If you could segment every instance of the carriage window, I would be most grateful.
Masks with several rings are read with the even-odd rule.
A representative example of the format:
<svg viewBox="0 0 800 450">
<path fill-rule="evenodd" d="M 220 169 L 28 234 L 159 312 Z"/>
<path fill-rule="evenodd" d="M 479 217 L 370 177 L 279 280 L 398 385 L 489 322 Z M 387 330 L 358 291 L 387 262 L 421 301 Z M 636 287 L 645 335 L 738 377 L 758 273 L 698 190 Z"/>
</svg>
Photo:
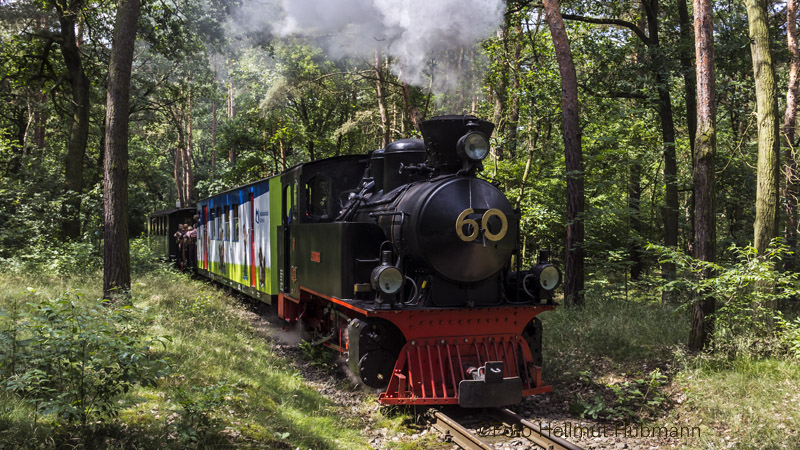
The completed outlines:
<svg viewBox="0 0 800 450">
<path fill-rule="evenodd" d="M 215 239 L 215 224 L 216 216 L 213 208 L 209 208 L 208 213 L 209 215 L 207 223 L 208 229 L 208 235 L 211 240 Z"/>
<path fill-rule="evenodd" d="M 226 214 L 225 208 L 220 208 L 220 222 L 221 224 L 219 232 L 219 240 L 225 240 L 229 238 L 229 214 Z"/>
<path fill-rule="evenodd" d="M 306 214 L 310 217 L 314 217 L 320 219 L 328 219 L 330 212 L 331 186 L 331 181 L 329 177 L 318 175 L 310 179 L 305 186 L 306 190 Z"/>
<path fill-rule="evenodd" d="M 288 225 L 291 221 L 291 207 L 290 203 L 291 199 L 291 186 L 288 185 L 284 187 L 283 193 L 282 210 L 283 221 L 284 225 Z"/>
<path fill-rule="evenodd" d="M 219 240 L 223 240 L 224 217 L 222 214 L 222 208 L 218 207 L 216 210 L 216 216 L 215 220 L 216 220 L 215 228 L 216 232 L 215 239 Z"/>
<path fill-rule="evenodd" d="M 239 205 L 235 203 L 232 207 L 232 241 L 239 241 Z"/>
<path fill-rule="evenodd" d="M 291 217 L 292 218 L 298 217 L 298 199 L 297 199 L 299 188 L 298 182 L 296 179 L 292 188 Z"/>
</svg>

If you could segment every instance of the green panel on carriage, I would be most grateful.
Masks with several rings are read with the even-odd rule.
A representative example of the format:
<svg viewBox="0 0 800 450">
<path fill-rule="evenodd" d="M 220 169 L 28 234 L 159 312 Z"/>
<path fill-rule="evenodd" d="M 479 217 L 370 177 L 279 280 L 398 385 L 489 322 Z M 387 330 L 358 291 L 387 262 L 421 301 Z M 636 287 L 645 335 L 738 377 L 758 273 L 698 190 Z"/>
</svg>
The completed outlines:
<svg viewBox="0 0 800 450">
<path fill-rule="evenodd" d="M 271 213 L 269 217 L 269 230 L 271 246 L 270 251 L 271 262 L 272 264 L 271 271 L 270 288 L 268 292 L 271 295 L 279 295 L 278 275 L 279 269 L 279 260 L 278 255 L 282 245 L 278 238 L 278 229 L 281 225 L 281 189 L 282 187 L 280 174 L 269 179 L 269 203 Z"/>
</svg>

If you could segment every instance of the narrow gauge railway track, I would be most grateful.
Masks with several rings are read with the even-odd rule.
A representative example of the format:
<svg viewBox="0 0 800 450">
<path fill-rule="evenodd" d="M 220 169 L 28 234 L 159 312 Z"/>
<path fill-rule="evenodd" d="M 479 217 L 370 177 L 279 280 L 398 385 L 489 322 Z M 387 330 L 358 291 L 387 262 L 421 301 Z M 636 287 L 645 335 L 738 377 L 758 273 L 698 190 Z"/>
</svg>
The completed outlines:
<svg viewBox="0 0 800 450">
<path fill-rule="evenodd" d="M 505 408 L 488 409 L 491 420 L 500 421 L 509 432 L 516 431 L 516 436 L 522 436 L 538 446 L 547 450 L 583 450 L 582 448 L 563 439 L 550 435 L 531 422 L 524 419 L 515 413 Z M 449 436 L 453 443 L 466 450 L 495 450 L 494 445 L 486 439 L 473 432 L 453 418 L 437 409 L 431 409 L 430 414 L 431 426 L 446 436 Z"/>
</svg>

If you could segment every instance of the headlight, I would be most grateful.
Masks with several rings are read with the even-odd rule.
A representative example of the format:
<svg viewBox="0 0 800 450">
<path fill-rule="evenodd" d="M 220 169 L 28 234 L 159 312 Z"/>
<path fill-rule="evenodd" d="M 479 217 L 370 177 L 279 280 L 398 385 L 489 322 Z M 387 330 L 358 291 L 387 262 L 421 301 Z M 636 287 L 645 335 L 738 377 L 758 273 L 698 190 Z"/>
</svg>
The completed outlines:
<svg viewBox="0 0 800 450">
<path fill-rule="evenodd" d="M 549 291 L 554 290 L 559 284 L 561 280 L 561 275 L 559 270 L 551 264 L 539 264 L 534 268 L 534 272 L 542 288 Z"/>
<path fill-rule="evenodd" d="M 399 291 L 403 284 L 403 276 L 399 269 L 394 266 L 382 265 L 375 268 L 372 273 L 371 279 L 373 288 L 384 294 L 393 294 Z"/>
<path fill-rule="evenodd" d="M 473 161 L 481 161 L 489 154 L 489 141 L 486 135 L 480 132 L 472 131 L 466 134 L 459 139 L 457 146 L 458 153 L 461 158 L 467 158 Z"/>
</svg>

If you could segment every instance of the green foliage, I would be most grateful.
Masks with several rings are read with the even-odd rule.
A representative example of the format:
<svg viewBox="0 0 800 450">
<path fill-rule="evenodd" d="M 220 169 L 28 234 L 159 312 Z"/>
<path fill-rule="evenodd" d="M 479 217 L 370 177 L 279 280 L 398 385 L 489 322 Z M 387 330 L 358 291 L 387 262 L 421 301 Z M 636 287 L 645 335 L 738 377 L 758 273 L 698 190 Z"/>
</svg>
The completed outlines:
<svg viewBox="0 0 800 450">
<path fill-rule="evenodd" d="M 800 360 L 800 317 L 795 318 L 793 321 L 789 321 L 785 320 L 782 314 L 778 310 L 776 318 L 776 327 L 779 339 L 782 345 L 785 346 L 787 352 L 793 357 Z"/>
<path fill-rule="evenodd" d="M 167 373 L 168 365 L 166 361 L 153 356 L 153 346 L 164 346 L 164 339 L 148 337 L 144 334 L 142 313 L 131 306 L 120 306 L 101 301 L 89 302 L 76 293 L 68 293 L 51 300 L 41 298 L 32 288 L 28 294 L 12 300 L 6 309 L 0 309 L 0 371 L 4 380 L 3 387 L 34 407 L 37 414 L 52 416 L 57 421 L 86 425 L 91 420 L 115 417 L 123 405 L 119 401 L 119 396 L 137 385 L 150 386 Z"/>
<path fill-rule="evenodd" d="M 660 369 L 655 369 L 647 374 L 638 373 L 635 378 L 617 383 L 611 383 L 594 386 L 599 389 L 588 400 L 579 394 L 574 402 L 570 404 L 570 412 L 584 418 L 615 420 L 623 420 L 642 419 L 647 415 L 653 415 L 662 410 L 669 399 L 662 389 L 668 381 L 666 376 L 661 373 Z M 581 374 L 582 382 L 592 384 L 591 374 L 584 370 Z"/>
<path fill-rule="evenodd" d="M 319 368 L 327 372 L 333 372 L 336 368 L 336 357 L 334 352 L 320 344 L 315 344 L 310 341 L 302 340 L 299 345 L 300 349 L 309 360 L 312 366 Z"/>
<path fill-rule="evenodd" d="M 39 241 L 23 249 L 18 250 L 14 256 L 0 259 L 7 269 L 13 272 L 31 274 L 46 273 L 63 276 L 85 276 L 102 268 L 102 250 L 97 242 L 81 241 L 66 242 L 56 241 Z"/>
<path fill-rule="evenodd" d="M 203 442 L 204 438 L 221 430 L 223 421 L 214 415 L 229 401 L 235 387 L 223 381 L 207 386 L 193 386 L 189 389 L 179 388 L 174 399 L 180 408 L 176 411 L 179 419 L 174 424 L 179 435 L 183 441 L 194 442 Z"/>
<path fill-rule="evenodd" d="M 681 306 L 686 308 L 700 296 L 709 296 L 716 299 L 713 344 L 716 349 L 729 353 L 761 354 L 779 352 L 782 346 L 776 345 L 776 306 L 781 301 L 796 302 L 800 295 L 800 275 L 795 272 L 782 271 L 778 269 L 789 249 L 776 239 L 761 256 L 754 247 L 738 247 L 733 245 L 727 249 L 732 256 L 730 263 L 715 263 L 698 260 L 676 250 L 650 244 L 647 248 L 656 253 L 662 261 L 672 261 L 683 274 L 673 281 L 664 285 L 662 289 L 677 291 L 683 300 Z M 783 322 L 785 329 L 791 330 L 792 324 Z"/>
</svg>

